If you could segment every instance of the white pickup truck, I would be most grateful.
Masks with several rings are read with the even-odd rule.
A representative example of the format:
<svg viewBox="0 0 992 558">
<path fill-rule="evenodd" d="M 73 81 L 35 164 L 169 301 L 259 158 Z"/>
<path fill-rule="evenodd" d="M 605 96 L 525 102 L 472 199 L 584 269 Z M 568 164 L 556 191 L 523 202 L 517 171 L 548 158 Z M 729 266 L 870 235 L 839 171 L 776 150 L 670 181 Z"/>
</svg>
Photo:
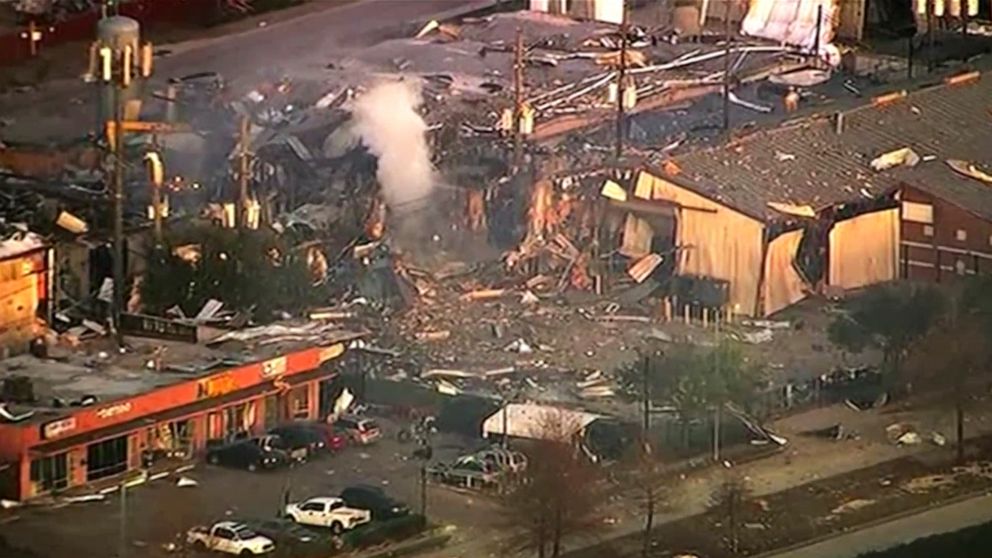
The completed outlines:
<svg viewBox="0 0 992 558">
<path fill-rule="evenodd" d="M 210 550 L 244 557 L 267 554 L 275 550 L 275 543 L 270 539 L 252 531 L 244 525 L 236 522 L 225 521 L 216 523 L 209 528 L 201 526 L 194 527 L 187 532 L 187 542 L 199 551 Z"/>
<path fill-rule="evenodd" d="M 369 522 L 371 518 L 371 512 L 367 510 L 349 508 L 341 498 L 333 497 L 315 497 L 301 502 L 288 504 L 285 509 L 286 515 L 297 523 L 306 525 L 330 528 L 336 534 Z"/>
</svg>

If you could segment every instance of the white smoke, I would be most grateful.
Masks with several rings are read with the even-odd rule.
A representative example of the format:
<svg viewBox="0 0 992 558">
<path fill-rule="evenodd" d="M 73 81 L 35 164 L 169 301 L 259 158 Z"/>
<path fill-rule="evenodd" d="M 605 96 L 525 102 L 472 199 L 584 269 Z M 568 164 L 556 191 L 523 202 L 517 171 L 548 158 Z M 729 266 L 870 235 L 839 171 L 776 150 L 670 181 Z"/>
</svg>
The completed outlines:
<svg viewBox="0 0 992 558">
<path fill-rule="evenodd" d="M 377 177 L 380 183 L 384 200 L 393 213 L 400 213 L 412 209 L 429 196 L 435 186 L 435 172 L 431 164 L 431 155 L 426 136 L 427 126 L 417 110 L 422 101 L 419 84 L 408 81 L 393 81 L 378 84 L 355 100 L 353 111 L 356 132 L 371 152 L 378 157 Z"/>
</svg>

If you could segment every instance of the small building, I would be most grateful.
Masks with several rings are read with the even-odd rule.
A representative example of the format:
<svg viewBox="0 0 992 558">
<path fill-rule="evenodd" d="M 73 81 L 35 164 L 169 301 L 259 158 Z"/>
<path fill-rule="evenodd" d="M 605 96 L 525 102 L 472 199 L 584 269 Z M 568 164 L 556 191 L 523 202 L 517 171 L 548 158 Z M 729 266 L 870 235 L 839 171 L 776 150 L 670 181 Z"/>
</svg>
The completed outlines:
<svg viewBox="0 0 992 558">
<path fill-rule="evenodd" d="M 633 182 L 631 199 L 650 202 L 655 209 L 668 208 L 668 218 L 649 220 L 645 211 L 631 210 L 624 228 L 621 253 L 635 259 L 655 254 L 674 254 L 676 275 L 722 286 L 726 293 L 721 302 L 736 314 L 769 315 L 815 292 L 833 295 L 902 277 L 928 277 L 923 268 L 931 266 L 930 278 L 940 279 L 936 269 L 958 273 L 980 272 L 983 257 L 992 253 L 992 231 L 988 224 L 992 195 L 984 181 L 953 170 L 947 161 L 961 158 L 981 166 L 992 164 L 989 127 L 979 124 L 992 93 L 992 77 L 975 73 L 947 80 L 939 86 L 878 97 L 863 106 L 830 115 L 813 116 L 776 129 L 756 133 L 726 145 L 679 155 L 658 168 L 644 166 Z"/>
<path fill-rule="evenodd" d="M 127 338 L 129 352 L 120 355 L 106 337 L 55 360 L 22 355 L 0 363 L 1 404 L 0 409 L 0 498 L 24 500 L 72 489 L 89 487 L 95 490 L 114 484 L 128 472 L 141 471 L 154 474 L 180 467 L 213 443 L 258 433 L 286 420 L 315 420 L 327 414 L 333 402 L 337 364 L 356 334 L 340 330 L 317 331 L 310 326 L 284 326 L 231 332 L 207 345 L 182 338 L 197 327 L 152 317 L 131 317 L 123 324 L 129 329 L 143 329 L 164 339 Z"/>
<path fill-rule="evenodd" d="M 51 310 L 53 283 L 52 249 L 38 234 L 18 232 L 0 242 L 0 348 L 6 354 L 14 354 L 26 351 L 31 341 L 43 333 L 43 324 L 47 323 Z"/>
</svg>

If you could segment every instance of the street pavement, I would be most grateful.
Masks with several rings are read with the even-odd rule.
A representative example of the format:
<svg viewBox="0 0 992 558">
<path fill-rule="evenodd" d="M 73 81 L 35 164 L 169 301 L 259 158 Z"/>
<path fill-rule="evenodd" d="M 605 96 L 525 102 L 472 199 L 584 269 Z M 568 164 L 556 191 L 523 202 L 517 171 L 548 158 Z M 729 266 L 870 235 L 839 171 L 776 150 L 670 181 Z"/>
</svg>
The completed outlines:
<svg viewBox="0 0 992 558">
<path fill-rule="evenodd" d="M 236 34 L 155 47 L 170 53 L 155 60 L 155 78 L 156 82 L 200 72 L 215 71 L 224 76 L 235 90 L 247 88 L 265 76 L 318 77 L 331 60 L 395 36 L 410 36 L 422 24 L 432 19 L 444 19 L 495 5 L 497 0 L 360 0 L 346 3 L 333 0 L 315 0 L 315 7 L 303 16 L 263 26 L 266 16 L 258 16 L 257 27 Z M 0 130 L 0 139 L 23 141 L 43 141 L 64 140 L 85 135 L 93 123 L 94 90 L 79 79 L 63 79 L 42 84 L 37 90 L 0 95 L 0 116 L 13 122 Z M 80 69 L 88 49 L 81 45 L 78 52 Z"/>
<path fill-rule="evenodd" d="M 925 512 L 854 532 L 819 543 L 776 555 L 769 558 L 855 558 L 867 552 L 884 550 L 922 538 L 949 532 L 992 521 L 992 493 L 961 502 L 929 510 Z M 975 549 L 977 556 L 986 550 Z"/>
</svg>

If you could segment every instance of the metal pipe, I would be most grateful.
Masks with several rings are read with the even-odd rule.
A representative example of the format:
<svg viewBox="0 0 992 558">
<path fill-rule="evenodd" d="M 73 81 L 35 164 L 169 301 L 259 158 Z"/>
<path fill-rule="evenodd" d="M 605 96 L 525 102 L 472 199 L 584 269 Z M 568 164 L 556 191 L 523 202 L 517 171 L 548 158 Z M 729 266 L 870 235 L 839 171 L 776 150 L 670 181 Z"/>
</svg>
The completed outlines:
<svg viewBox="0 0 992 558">
<path fill-rule="evenodd" d="M 731 62 L 730 58 L 731 54 L 731 26 L 730 22 L 731 2 L 727 0 L 724 17 L 724 37 L 725 43 L 723 77 L 723 129 L 728 132 L 730 128 L 730 70 Z"/>
<path fill-rule="evenodd" d="M 617 80 L 616 119 L 616 146 L 615 157 L 618 161 L 622 159 L 623 153 L 624 117 L 625 117 L 624 104 L 624 93 L 626 77 L 627 55 L 627 44 L 628 22 L 626 7 L 624 9 L 620 28 L 621 42 L 619 68 Z"/>
<path fill-rule="evenodd" d="M 814 59 L 819 60 L 823 13 L 823 5 L 821 3 L 817 5 L 817 17 L 815 31 L 813 54 Z"/>
</svg>

